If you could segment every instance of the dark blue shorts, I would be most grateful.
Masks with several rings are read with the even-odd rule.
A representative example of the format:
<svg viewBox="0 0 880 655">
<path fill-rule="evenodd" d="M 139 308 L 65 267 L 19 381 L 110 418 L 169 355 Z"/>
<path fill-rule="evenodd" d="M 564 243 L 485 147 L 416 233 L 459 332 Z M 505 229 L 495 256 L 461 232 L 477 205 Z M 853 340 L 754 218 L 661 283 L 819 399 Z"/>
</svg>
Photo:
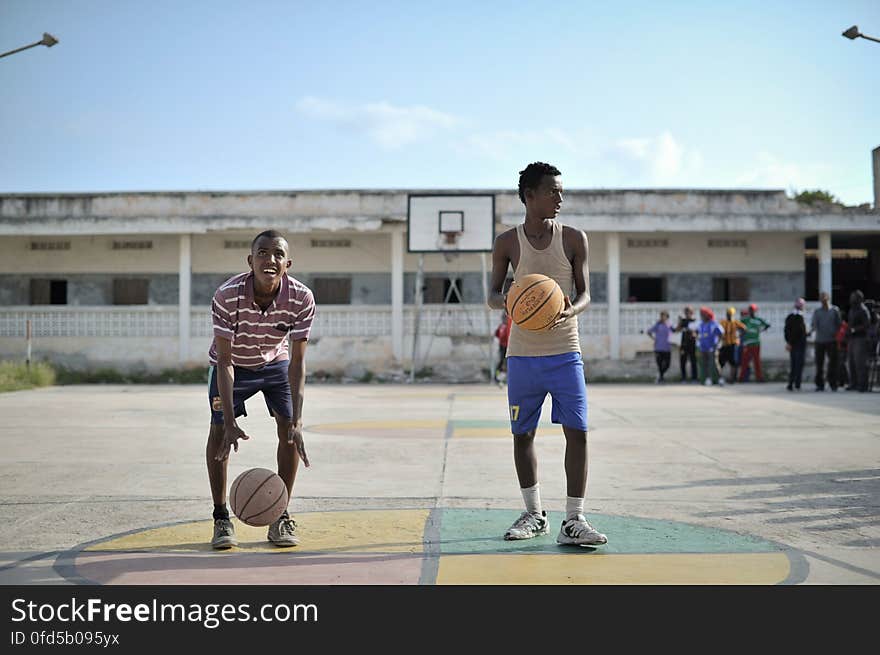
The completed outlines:
<svg viewBox="0 0 880 655">
<path fill-rule="evenodd" d="M 579 430 L 587 431 L 587 401 L 583 362 L 579 351 L 550 356 L 530 357 L 515 356 L 507 358 L 508 374 L 508 396 L 512 434 L 524 434 L 536 429 L 539 422 L 542 406 L 547 394 L 552 395 L 552 423 Z"/>
<path fill-rule="evenodd" d="M 289 359 L 269 364 L 259 369 L 234 368 L 233 402 L 235 417 L 246 416 L 245 401 L 262 390 L 270 416 L 292 419 L 292 396 L 288 375 Z M 218 387 L 216 366 L 211 366 L 209 378 L 209 401 L 211 409 L 211 424 L 223 424 L 223 413 Z"/>
</svg>

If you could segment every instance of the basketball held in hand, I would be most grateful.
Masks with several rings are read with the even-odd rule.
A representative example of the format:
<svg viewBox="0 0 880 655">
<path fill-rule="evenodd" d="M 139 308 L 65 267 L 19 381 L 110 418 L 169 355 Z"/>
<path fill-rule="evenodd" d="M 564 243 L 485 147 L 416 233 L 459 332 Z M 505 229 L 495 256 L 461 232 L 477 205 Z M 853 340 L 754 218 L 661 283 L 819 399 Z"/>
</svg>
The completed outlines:
<svg viewBox="0 0 880 655">
<path fill-rule="evenodd" d="M 555 321 L 564 308 L 564 293 L 556 281 L 545 275 L 536 273 L 526 275 L 513 282 L 508 292 L 506 304 L 507 312 L 514 324 L 523 329 L 533 331 L 540 331 L 548 329 Z"/>
</svg>

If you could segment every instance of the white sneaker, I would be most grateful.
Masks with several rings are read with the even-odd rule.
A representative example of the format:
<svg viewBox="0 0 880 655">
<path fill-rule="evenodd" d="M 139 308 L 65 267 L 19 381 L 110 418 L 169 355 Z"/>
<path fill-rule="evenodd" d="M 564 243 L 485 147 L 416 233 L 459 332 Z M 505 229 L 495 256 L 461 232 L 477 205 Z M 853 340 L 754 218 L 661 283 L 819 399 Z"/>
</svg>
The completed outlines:
<svg viewBox="0 0 880 655">
<path fill-rule="evenodd" d="M 725 387 L 725 382 L 724 378 L 719 378 L 718 384 L 723 387 L 724 385 Z"/>
<path fill-rule="evenodd" d="M 540 514 L 524 511 L 506 532 L 504 536 L 504 540 L 517 540 L 528 539 L 549 533 L 549 521 L 545 510 Z"/>
<path fill-rule="evenodd" d="M 712 386 L 712 380 L 707 378 L 705 382 L 704 381 L 704 386 Z"/>
<path fill-rule="evenodd" d="M 607 543 L 607 537 L 595 530 L 587 520 L 584 515 L 580 514 L 573 518 L 564 520 L 561 525 L 560 532 L 556 540 L 558 544 L 567 545 L 602 545 Z"/>
</svg>

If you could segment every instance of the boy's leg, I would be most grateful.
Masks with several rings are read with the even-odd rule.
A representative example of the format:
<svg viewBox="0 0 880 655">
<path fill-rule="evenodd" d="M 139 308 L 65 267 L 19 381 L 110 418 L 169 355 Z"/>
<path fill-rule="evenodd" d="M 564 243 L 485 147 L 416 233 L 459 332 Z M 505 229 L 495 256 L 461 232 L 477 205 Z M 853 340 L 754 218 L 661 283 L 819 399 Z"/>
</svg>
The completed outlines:
<svg viewBox="0 0 880 655">
<path fill-rule="evenodd" d="M 755 367 L 756 382 L 764 382 L 761 366 L 760 344 L 756 344 L 758 345 L 753 346 L 753 355 Z"/>
<path fill-rule="evenodd" d="M 511 357 L 507 360 L 509 416 L 513 438 L 514 461 L 517 478 L 524 503 L 525 509 L 503 536 L 507 540 L 527 539 L 546 534 L 549 530 L 549 523 L 541 504 L 538 477 L 538 464 L 534 440 L 542 406 L 546 393 L 541 386 L 539 357 Z"/>
<path fill-rule="evenodd" d="M 566 441 L 564 460 L 564 465 L 566 476 L 567 496 L 581 498 L 585 496 L 588 473 L 588 456 L 587 431 L 563 426 L 563 431 Z"/>
<path fill-rule="evenodd" d="M 299 453 L 295 444 L 288 443 L 288 434 L 291 423 L 290 418 L 276 416 L 276 424 L 278 441 L 277 454 L 278 475 L 283 479 L 287 489 L 289 502 L 292 497 L 292 491 L 300 459 Z M 299 544 L 299 539 L 296 533 L 296 524 L 285 507 L 283 515 L 268 527 L 267 539 L 278 547 L 291 547 Z"/>
<path fill-rule="evenodd" d="M 608 539 L 591 526 L 584 514 L 584 504 L 588 473 L 587 422 L 587 402 L 583 363 L 579 352 L 558 356 L 561 363 L 558 369 L 552 371 L 548 384 L 553 402 L 552 409 L 552 422 L 561 424 L 566 441 L 566 446 L 564 459 L 566 476 L 566 517 L 561 525 L 557 543 L 575 545 L 603 545 Z"/>
<path fill-rule="evenodd" d="M 224 425 L 211 423 L 206 448 L 206 460 L 209 480 L 213 502 L 215 506 L 226 504 L 227 472 L 228 458 L 219 462 L 216 457 L 222 445 L 223 439 Z"/>
<path fill-rule="evenodd" d="M 536 452 L 534 446 L 534 442 L 536 431 L 532 430 L 528 432 L 513 435 L 514 445 L 514 460 L 516 473 L 520 488 L 523 489 L 534 487 L 538 482 L 538 466 Z"/>
<path fill-rule="evenodd" d="M 292 497 L 292 491 L 300 460 L 300 456 L 295 444 L 288 442 L 288 435 L 291 424 L 290 418 L 280 417 L 276 417 L 276 424 L 278 443 L 276 455 L 278 474 L 285 483 L 288 493 L 288 497 Z"/>
</svg>

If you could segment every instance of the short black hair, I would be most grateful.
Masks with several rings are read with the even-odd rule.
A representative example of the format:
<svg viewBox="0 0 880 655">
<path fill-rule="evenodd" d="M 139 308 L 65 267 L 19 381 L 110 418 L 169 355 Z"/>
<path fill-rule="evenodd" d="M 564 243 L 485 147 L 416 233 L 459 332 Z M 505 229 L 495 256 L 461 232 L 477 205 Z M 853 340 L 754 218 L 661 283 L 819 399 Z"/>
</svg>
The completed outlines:
<svg viewBox="0 0 880 655">
<path fill-rule="evenodd" d="M 553 165 L 542 162 L 534 162 L 529 164 L 526 168 L 519 173 L 519 181 L 518 190 L 520 199 L 525 205 L 525 190 L 530 189 L 534 190 L 539 186 L 542 180 L 545 175 L 561 176 L 561 171 Z"/>
<path fill-rule="evenodd" d="M 253 240 L 251 244 L 251 252 L 253 252 L 254 248 L 259 240 L 264 237 L 272 239 L 280 238 L 287 242 L 287 239 L 279 232 L 275 230 L 266 230 L 257 235 Z M 288 246 L 289 248 L 289 241 Z"/>
</svg>

